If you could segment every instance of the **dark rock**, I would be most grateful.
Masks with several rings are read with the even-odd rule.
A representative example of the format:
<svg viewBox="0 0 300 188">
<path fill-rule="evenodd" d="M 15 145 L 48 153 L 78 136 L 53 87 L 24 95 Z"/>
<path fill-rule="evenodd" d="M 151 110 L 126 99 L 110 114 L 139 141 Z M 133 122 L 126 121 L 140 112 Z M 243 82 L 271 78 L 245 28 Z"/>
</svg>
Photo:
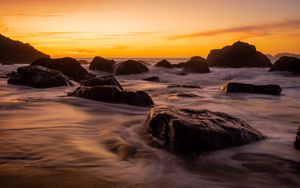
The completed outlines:
<svg viewBox="0 0 300 188">
<path fill-rule="evenodd" d="M 191 93 L 178 93 L 177 96 L 180 97 L 184 97 L 189 98 L 200 97 L 198 95 Z"/>
<path fill-rule="evenodd" d="M 15 41 L 8 38 L 0 34 L 0 63 L 5 64 L 29 64 L 36 60 L 40 58 L 47 57 L 49 58 L 50 56 L 43 53 L 39 51 L 34 48 L 29 44 L 25 44 L 19 41 Z"/>
<path fill-rule="evenodd" d="M 147 72 L 150 70 L 143 64 L 137 61 L 133 60 L 128 60 L 121 63 L 117 66 L 116 71 L 115 70 L 116 75 L 120 75 L 137 74 Z"/>
<path fill-rule="evenodd" d="M 95 76 L 87 72 L 87 70 L 82 67 L 78 61 L 72 58 L 66 57 L 64 58 L 52 59 L 46 58 L 42 58 L 38 60 L 37 60 L 30 65 L 32 65 L 36 66 L 36 65 L 45 67 L 51 69 L 59 71 L 70 78 L 76 81 L 80 81 L 89 79 L 90 78 L 94 77 Z"/>
<path fill-rule="evenodd" d="M 89 67 L 90 70 L 94 70 L 108 72 L 110 73 L 113 72 L 114 68 L 115 62 L 114 60 L 110 60 L 97 56 L 92 60 L 92 61 Z"/>
<path fill-rule="evenodd" d="M 115 103 L 125 103 L 130 105 L 141 106 L 151 106 L 154 104 L 151 98 L 147 93 L 142 91 L 132 92 L 123 91 L 119 88 L 113 85 L 109 85 L 111 86 L 103 86 L 87 87 L 81 86 L 83 87 L 79 87 L 72 92 L 68 94 L 68 96 L 72 96 L 85 98 L 104 102 Z"/>
<path fill-rule="evenodd" d="M 114 76 L 110 76 L 110 75 L 108 76 L 96 77 L 82 82 L 82 86 L 90 86 L 88 87 L 97 86 L 104 86 L 111 85 L 116 87 L 122 91 L 123 91 L 123 89 L 121 85 Z"/>
<path fill-rule="evenodd" d="M 173 67 L 171 63 L 168 61 L 164 59 L 160 61 L 156 64 L 154 65 L 157 67 L 172 68 Z"/>
<path fill-rule="evenodd" d="M 9 84 L 22 85 L 37 88 L 48 88 L 53 87 L 66 86 L 71 85 L 71 84 L 64 75 L 57 71 L 38 66 L 23 66 L 25 67 L 20 67 L 18 68 L 16 73 L 10 75 L 10 77 L 7 82 Z"/>
<path fill-rule="evenodd" d="M 151 76 L 153 77 L 149 77 L 142 80 L 155 82 L 160 82 L 160 78 L 156 76 Z"/>
<path fill-rule="evenodd" d="M 207 61 L 203 58 L 198 56 L 195 56 L 190 59 L 190 60 L 186 62 L 183 68 L 183 73 L 208 73 L 210 72 Z"/>
<path fill-rule="evenodd" d="M 185 88 L 192 88 L 190 89 L 197 88 L 198 89 L 202 87 L 195 85 L 179 85 L 173 84 L 175 85 L 168 85 L 167 88 L 176 88 L 180 87 Z"/>
<path fill-rule="evenodd" d="M 300 59 L 295 57 L 291 57 L 285 56 L 283 57 L 282 57 L 273 64 L 269 71 L 287 71 L 292 72 L 298 74 L 300 74 Z"/>
<path fill-rule="evenodd" d="M 278 85 L 254 85 L 250 84 L 238 83 L 230 82 L 232 83 L 227 83 L 221 86 L 221 90 L 222 90 L 229 93 L 236 93 L 240 92 L 247 93 L 266 94 L 273 95 L 280 95 L 282 90 L 282 88 Z"/>
<path fill-rule="evenodd" d="M 181 62 L 183 63 L 172 64 L 172 67 L 175 68 L 183 68 L 185 66 L 185 62 Z"/>
<path fill-rule="evenodd" d="M 270 60 L 263 54 L 261 52 L 257 51 L 255 46 L 254 45 L 250 45 L 247 43 L 242 42 L 238 41 L 231 46 L 227 46 L 221 49 L 216 49 L 211 51 L 207 58 L 208 63 L 209 61 L 210 66 L 221 67 L 241 68 L 242 67 L 270 67 L 272 64 Z"/>
<path fill-rule="evenodd" d="M 299 150 L 300 150 L 300 127 L 299 127 L 296 134 L 296 139 L 294 143 L 295 148 Z"/>
<path fill-rule="evenodd" d="M 239 119 L 224 113 L 203 110 L 179 109 L 163 106 L 157 106 L 152 108 L 144 125 L 147 131 L 155 138 L 159 145 L 175 150 L 187 152 L 199 152 L 219 149 L 232 146 L 237 146 L 251 143 L 266 138 L 261 133 L 253 128 L 243 121 Z"/>
</svg>

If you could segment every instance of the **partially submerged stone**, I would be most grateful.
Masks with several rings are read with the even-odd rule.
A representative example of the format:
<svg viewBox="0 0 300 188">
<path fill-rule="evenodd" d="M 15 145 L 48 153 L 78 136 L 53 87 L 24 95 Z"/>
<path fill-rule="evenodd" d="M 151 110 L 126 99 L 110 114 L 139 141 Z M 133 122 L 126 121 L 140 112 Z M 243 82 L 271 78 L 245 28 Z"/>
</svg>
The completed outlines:
<svg viewBox="0 0 300 188">
<path fill-rule="evenodd" d="M 240 83 L 230 82 L 231 83 L 227 83 L 221 86 L 221 90 L 222 90 L 229 93 L 250 93 L 261 94 L 276 95 L 280 95 L 282 90 L 282 88 L 278 85 L 270 84 L 272 85 L 257 85 Z"/>
<path fill-rule="evenodd" d="M 103 86 L 86 87 L 84 86 L 79 87 L 72 92 L 69 93 L 68 96 L 72 96 L 90 99 L 104 102 L 115 103 L 123 103 L 131 105 L 140 106 L 152 106 L 154 103 L 151 98 L 146 92 L 142 91 L 133 92 L 129 91 L 124 91 L 122 90 L 118 87 L 114 85 L 105 85 Z"/>
<path fill-rule="evenodd" d="M 151 109 L 144 125 L 146 129 L 155 139 L 160 145 L 170 149 L 186 152 L 199 152 L 219 149 L 232 146 L 237 146 L 251 143 L 265 138 L 264 135 L 243 121 L 237 118 L 224 113 L 214 112 L 207 110 L 201 110 L 181 109 L 165 106 L 156 106 Z"/>
</svg>

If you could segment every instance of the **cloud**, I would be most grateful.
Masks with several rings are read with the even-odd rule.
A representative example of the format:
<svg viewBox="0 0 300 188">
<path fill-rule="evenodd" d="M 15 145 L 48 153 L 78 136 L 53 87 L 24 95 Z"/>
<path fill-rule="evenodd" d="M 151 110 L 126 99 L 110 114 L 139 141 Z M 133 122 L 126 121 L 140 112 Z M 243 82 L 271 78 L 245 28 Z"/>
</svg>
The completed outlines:
<svg viewBox="0 0 300 188">
<path fill-rule="evenodd" d="M 270 35 L 274 29 L 280 29 L 293 28 L 300 29 L 300 20 L 286 20 L 282 22 L 269 23 L 256 25 L 249 25 L 220 29 L 210 30 L 199 32 L 187 34 L 178 35 L 174 35 L 169 37 L 168 40 L 173 40 L 190 38 L 205 37 L 220 35 L 225 34 L 237 33 L 241 33 L 248 36 L 263 36 Z"/>
<path fill-rule="evenodd" d="M 3 15 L 1 16 L 10 17 L 61 17 L 65 16 L 61 14 L 44 14 L 34 13 L 36 14 L 30 13 L 7 13 L 7 14 L 5 13 L 0 15 Z"/>
<path fill-rule="evenodd" d="M 92 54 L 96 52 L 92 50 L 82 49 L 70 49 L 72 50 L 67 50 L 66 53 L 71 54 L 83 54 L 81 55 L 86 54 Z"/>
</svg>

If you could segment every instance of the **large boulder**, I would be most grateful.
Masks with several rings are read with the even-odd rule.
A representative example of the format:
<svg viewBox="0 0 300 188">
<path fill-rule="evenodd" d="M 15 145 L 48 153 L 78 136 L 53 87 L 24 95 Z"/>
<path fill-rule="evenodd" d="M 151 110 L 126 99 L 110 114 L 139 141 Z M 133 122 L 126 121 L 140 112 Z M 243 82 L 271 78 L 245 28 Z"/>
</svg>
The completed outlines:
<svg viewBox="0 0 300 188">
<path fill-rule="evenodd" d="M 172 65 L 168 60 L 164 59 L 155 64 L 156 68 L 157 67 L 172 68 L 173 66 Z"/>
<path fill-rule="evenodd" d="M 227 83 L 221 86 L 221 90 L 222 90 L 229 93 L 250 93 L 263 94 L 276 95 L 280 95 L 282 90 L 282 88 L 278 85 L 269 84 L 271 85 L 256 85 L 240 83 L 230 82 L 231 83 Z"/>
<path fill-rule="evenodd" d="M 123 89 L 121 85 L 114 76 L 110 76 L 110 75 L 108 76 L 104 76 L 92 78 L 88 80 L 84 81 L 83 81 L 81 85 L 83 86 L 87 86 L 91 87 L 96 86 L 104 86 L 111 85 L 116 87 L 122 91 L 123 91 Z"/>
<path fill-rule="evenodd" d="M 89 79 L 90 78 L 95 76 L 91 74 L 85 69 L 84 69 L 78 61 L 72 58 L 66 57 L 64 58 L 53 59 L 47 58 L 42 58 L 35 61 L 30 65 L 38 66 L 36 65 L 41 66 L 51 69 L 59 71 L 70 78 L 76 81 L 80 81 Z"/>
<path fill-rule="evenodd" d="M 300 74 L 300 60 L 299 58 L 293 57 L 283 56 L 273 64 L 269 71 L 287 71 L 292 72 L 298 74 Z"/>
<path fill-rule="evenodd" d="M 69 93 L 68 96 L 72 96 L 85 98 L 104 102 L 115 103 L 125 103 L 130 105 L 141 106 L 151 106 L 154 104 L 151 98 L 147 93 L 143 91 L 131 92 L 121 90 L 119 87 L 112 85 L 104 85 L 106 86 L 85 87 L 83 86 L 79 87 L 74 91 Z"/>
<path fill-rule="evenodd" d="M 295 148 L 299 150 L 300 150 L 300 127 L 299 127 L 296 134 L 296 139 L 294 143 Z"/>
<path fill-rule="evenodd" d="M 95 57 L 94 58 L 90 64 L 89 69 L 92 70 L 102 71 L 111 73 L 112 71 L 113 73 L 115 62 L 114 60 L 110 60 L 97 56 Z"/>
<path fill-rule="evenodd" d="M 198 56 L 195 56 L 190 59 L 190 60 L 186 62 L 183 68 L 183 73 L 208 73 L 210 72 L 207 61 L 203 58 Z"/>
<path fill-rule="evenodd" d="M 237 146 L 251 143 L 265 138 L 265 136 L 255 129 L 253 128 L 243 121 L 239 119 L 224 113 L 214 112 L 207 110 L 175 109 L 177 108 L 164 106 L 156 106 L 151 109 L 145 124 L 146 129 L 155 139 L 159 145 L 175 150 L 187 152 L 199 152 L 219 149 L 232 146 Z"/>
<path fill-rule="evenodd" d="M 128 61 L 121 62 L 117 67 L 115 71 L 116 76 L 117 75 L 121 75 L 136 74 L 147 72 L 150 70 L 143 64 L 137 61 L 133 60 L 126 60 Z"/>
<path fill-rule="evenodd" d="M 45 54 L 31 46 L 30 44 L 26 43 L 26 44 L 19 41 L 12 40 L 0 34 L 0 63 L 5 64 L 29 64 L 36 60 L 40 58 L 47 57 L 49 58 L 50 56 Z"/>
<path fill-rule="evenodd" d="M 64 86 L 72 85 L 71 84 L 66 77 L 59 72 L 54 70 L 49 69 L 39 66 L 23 66 L 25 67 L 20 67 L 18 68 L 16 73 L 12 74 L 10 74 L 10 78 L 7 80 L 8 84 L 22 85 L 37 88 L 46 88 Z"/>
<path fill-rule="evenodd" d="M 258 51 L 257 51 L 255 46 L 250 44 L 238 41 L 231 46 L 227 46 L 221 49 L 216 49 L 211 51 L 207 58 L 208 63 L 209 61 L 210 66 L 221 67 L 239 68 L 244 67 L 270 67 L 272 64 L 270 60 L 265 55 Z"/>
</svg>

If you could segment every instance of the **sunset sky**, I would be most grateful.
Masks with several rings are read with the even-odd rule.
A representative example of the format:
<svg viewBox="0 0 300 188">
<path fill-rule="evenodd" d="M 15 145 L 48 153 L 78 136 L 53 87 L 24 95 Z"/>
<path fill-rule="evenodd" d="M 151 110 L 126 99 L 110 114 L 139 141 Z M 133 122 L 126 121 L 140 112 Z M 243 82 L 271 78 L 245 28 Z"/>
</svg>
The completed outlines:
<svg viewBox="0 0 300 188">
<path fill-rule="evenodd" d="M 194 55 L 200 55 L 206 57 L 210 50 L 214 48 L 219 48 L 225 45 L 230 44 L 237 40 L 245 41 L 256 45 L 258 49 L 266 53 L 274 54 L 282 52 L 300 53 L 300 0 L 184 0 L 91 0 L 87 1 L 73 0 L 1 0 L 0 7 L 0 33 L 10 38 L 30 43 L 38 49 L 54 57 L 68 56 L 77 57 L 92 57 L 96 55 L 107 57 L 188 57 Z"/>
</svg>

